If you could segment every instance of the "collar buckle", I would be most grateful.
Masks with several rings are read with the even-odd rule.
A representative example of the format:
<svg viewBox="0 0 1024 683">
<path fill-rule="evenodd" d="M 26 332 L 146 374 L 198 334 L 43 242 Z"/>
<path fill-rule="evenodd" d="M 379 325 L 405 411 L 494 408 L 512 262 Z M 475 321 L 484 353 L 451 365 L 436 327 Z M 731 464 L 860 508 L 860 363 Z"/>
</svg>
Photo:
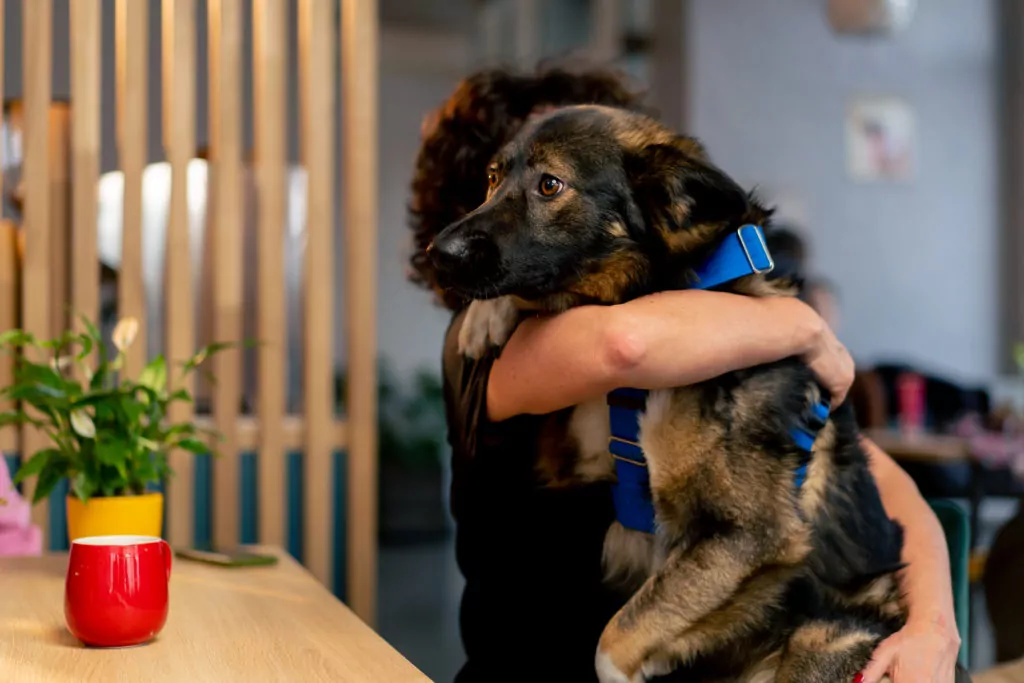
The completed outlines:
<svg viewBox="0 0 1024 683">
<path fill-rule="evenodd" d="M 761 230 L 756 226 L 752 224 L 746 224 L 737 229 L 736 234 L 738 240 L 753 274 L 761 274 L 771 272 L 775 265 L 767 246 Z M 752 250 L 761 255 L 767 260 L 768 266 L 759 268 L 752 255 Z M 757 242 L 753 241 L 749 236 L 745 238 L 744 233 L 745 229 L 748 233 L 752 232 Z M 751 244 L 748 246 L 747 240 L 751 240 Z"/>
</svg>

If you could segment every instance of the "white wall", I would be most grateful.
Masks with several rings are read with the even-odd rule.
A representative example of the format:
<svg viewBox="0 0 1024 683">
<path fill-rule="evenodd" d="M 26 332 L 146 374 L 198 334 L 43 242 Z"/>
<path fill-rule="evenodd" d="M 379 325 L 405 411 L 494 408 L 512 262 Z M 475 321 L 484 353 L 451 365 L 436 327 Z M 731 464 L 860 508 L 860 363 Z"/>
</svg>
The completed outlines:
<svg viewBox="0 0 1024 683">
<path fill-rule="evenodd" d="M 910 359 L 955 377 L 987 379 L 997 371 L 998 300 L 996 107 L 994 2 L 990 0 L 931 0 L 919 3 L 916 17 L 907 32 L 891 39 L 840 39 L 828 29 L 823 2 L 804 0 L 692 0 L 690 44 L 693 61 L 692 132 L 704 139 L 715 161 L 746 184 L 763 184 L 791 195 L 807 222 L 816 267 L 839 286 L 843 311 L 842 336 L 860 362 L 897 358 Z M 911 101 L 917 120 L 917 178 L 912 184 L 859 185 L 847 177 L 844 152 L 844 112 L 850 97 L 861 92 L 899 95 Z"/>
</svg>

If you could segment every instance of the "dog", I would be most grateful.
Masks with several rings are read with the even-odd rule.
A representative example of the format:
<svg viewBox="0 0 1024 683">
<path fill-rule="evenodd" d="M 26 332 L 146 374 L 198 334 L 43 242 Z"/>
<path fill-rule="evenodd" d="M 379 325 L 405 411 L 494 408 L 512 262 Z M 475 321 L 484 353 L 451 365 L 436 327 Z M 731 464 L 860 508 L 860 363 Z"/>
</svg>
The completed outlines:
<svg viewBox="0 0 1024 683">
<path fill-rule="evenodd" d="M 849 405 L 841 405 L 828 416 L 813 442 L 803 484 L 794 479 L 802 461 L 791 431 L 802 415 L 825 398 L 807 366 L 793 358 L 724 375 L 697 385 L 649 393 L 639 423 L 656 523 L 652 534 L 615 524 L 607 532 L 604 560 L 607 579 L 621 584 L 631 597 L 603 630 L 594 662 L 601 683 L 636 682 L 671 673 L 673 680 L 830 683 L 851 680 L 865 666 L 878 643 L 904 626 L 907 615 L 898 584 L 904 529 L 885 514 Z M 558 312 L 584 304 L 612 305 L 655 292 L 695 287 L 700 267 L 726 239 L 751 226 L 770 229 L 771 211 L 714 165 L 697 139 L 677 134 L 644 114 L 598 106 L 573 106 L 546 113 L 528 122 L 489 165 L 487 201 L 436 236 L 428 251 L 443 286 L 473 300 L 460 331 L 460 352 L 477 358 L 491 345 L 501 348 L 523 315 Z M 616 479 L 616 463 L 609 451 L 609 407 L 600 401 L 551 416 L 535 467 L 550 486 Z M 793 287 L 756 272 L 717 288 L 751 296 L 794 296 Z"/>
</svg>

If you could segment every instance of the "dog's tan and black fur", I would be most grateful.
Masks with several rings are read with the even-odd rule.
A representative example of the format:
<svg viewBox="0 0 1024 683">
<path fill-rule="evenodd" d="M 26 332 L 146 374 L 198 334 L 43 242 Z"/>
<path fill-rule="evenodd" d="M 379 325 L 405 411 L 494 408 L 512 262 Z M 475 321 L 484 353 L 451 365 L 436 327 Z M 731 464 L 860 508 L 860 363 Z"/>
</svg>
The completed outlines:
<svg viewBox="0 0 1024 683">
<path fill-rule="evenodd" d="M 605 628 L 595 662 L 602 681 L 635 681 L 670 673 L 685 681 L 820 682 L 849 681 L 865 665 L 877 643 L 901 627 L 906 617 L 897 592 L 903 529 L 885 514 L 848 406 L 838 407 L 816 440 L 806 482 L 798 490 L 793 479 L 800 457 L 789 433 L 820 391 L 811 373 L 798 359 L 787 359 L 676 390 L 652 392 L 641 420 L 641 443 L 648 461 L 658 524 L 653 537 L 614 525 L 607 535 L 605 557 L 609 579 L 623 582 L 633 596 Z M 487 202 L 437 236 L 430 251 L 442 285 L 473 301 L 459 341 L 467 355 L 478 355 L 486 344 L 502 345 L 523 310 L 558 311 L 585 303 L 613 304 L 653 292 L 691 287 L 695 269 L 727 234 L 748 223 L 767 226 L 771 213 L 710 162 L 698 141 L 675 134 L 643 115 L 611 108 L 586 106 L 563 108 L 531 122 L 494 159 Z M 551 416 L 536 467 L 552 486 L 615 477 L 608 449 L 607 407 L 601 402 Z M 785 285 L 750 275 L 723 288 L 754 296 L 791 296 Z"/>
</svg>

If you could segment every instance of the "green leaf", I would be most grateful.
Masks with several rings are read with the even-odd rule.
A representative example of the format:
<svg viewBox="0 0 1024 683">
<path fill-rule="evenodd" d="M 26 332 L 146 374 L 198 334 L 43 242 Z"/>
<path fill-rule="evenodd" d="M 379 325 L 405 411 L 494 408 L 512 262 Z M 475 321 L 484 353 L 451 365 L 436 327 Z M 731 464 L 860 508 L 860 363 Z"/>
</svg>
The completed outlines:
<svg viewBox="0 0 1024 683">
<path fill-rule="evenodd" d="M 129 425 L 137 425 L 142 415 L 146 412 L 146 408 L 145 404 L 141 402 L 131 395 L 121 395 L 120 406 L 123 411 Z"/>
<path fill-rule="evenodd" d="M 211 356 L 221 351 L 238 346 L 238 343 L 228 342 L 215 342 L 202 348 L 191 358 L 182 365 L 184 375 L 195 369 L 204 362 Z"/>
<path fill-rule="evenodd" d="M 129 451 L 126 443 L 118 438 L 104 438 L 97 441 L 95 449 L 97 459 L 101 464 L 114 466 L 117 462 L 122 462 L 129 457 Z"/>
<path fill-rule="evenodd" d="M 187 390 L 183 389 L 179 389 L 171 394 L 168 398 L 168 403 L 179 401 L 183 401 L 191 403 L 193 399 Z"/>
<path fill-rule="evenodd" d="M 87 331 L 88 335 L 94 342 L 99 342 L 103 339 L 97 327 L 88 317 L 83 314 L 79 314 L 79 318 L 83 324 Z"/>
<path fill-rule="evenodd" d="M 166 361 L 162 355 L 158 355 L 141 372 L 137 383 L 158 393 L 162 393 L 166 389 L 167 375 Z"/>
<path fill-rule="evenodd" d="M 33 498 L 33 504 L 37 503 L 48 498 L 54 488 L 63 476 L 63 468 L 55 464 L 53 464 L 43 469 L 38 478 Z"/>
<path fill-rule="evenodd" d="M 83 361 L 91 354 L 94 347 L 94 342 L 89 336 L 82 334 L 84 335 L 76 335 L 75 340 L 82 348 L 80 352 L 75 357 L 75 361 Z"/>
<path fill-rule="evenodd" d="M 38 474 L 55 458 L 59 458 L 61 454 L 57 449 L 45 449 L 37 452 L 20 467 L 13 479 L 15 484 L 21 483 L 24 479 Z"/>
<path fill-rule="evenodd" d="M 95 483 L 87 476 L 85 472 L 79 472 L 73 479 L 71 488 L 74 495 L 84 502 L 88 502 L 89 498 L 92 497 L 96 489 Z"/>
<path fill-rule="evenodd" d="M 38 342 L 33 334 L 20 329 L 12 329 L 0 334 L 0 345 L 20 347 L 25 346 L 38 346 Z"/>
<path fill-rule="evenodd" d="M 120 393 L 116 388 L 111 390 L 97 390 L 91 391 L 81 397 L 74 400 L 71 404 L 71 409 L 76 409 L 83 408 L 87 406 L 97 406 L 108 401 L 115 400 Z"/>
<path fill-rule="evenodd" d="M 176 446 L 184 449 L 196 454 L 205 454 L 209 452 L 209 446 L 205 443 L 197 439 L 189 438 L 180 439 L 176 444 Z"/>
<path fill-rule="evenodd" d="M 31 424 L 40 427 L 44 425 L 44 422 L 33 418 L 22 411 L 5 411 L 0 414 L 0 427 L 14 425 Z"/>
</svg>

